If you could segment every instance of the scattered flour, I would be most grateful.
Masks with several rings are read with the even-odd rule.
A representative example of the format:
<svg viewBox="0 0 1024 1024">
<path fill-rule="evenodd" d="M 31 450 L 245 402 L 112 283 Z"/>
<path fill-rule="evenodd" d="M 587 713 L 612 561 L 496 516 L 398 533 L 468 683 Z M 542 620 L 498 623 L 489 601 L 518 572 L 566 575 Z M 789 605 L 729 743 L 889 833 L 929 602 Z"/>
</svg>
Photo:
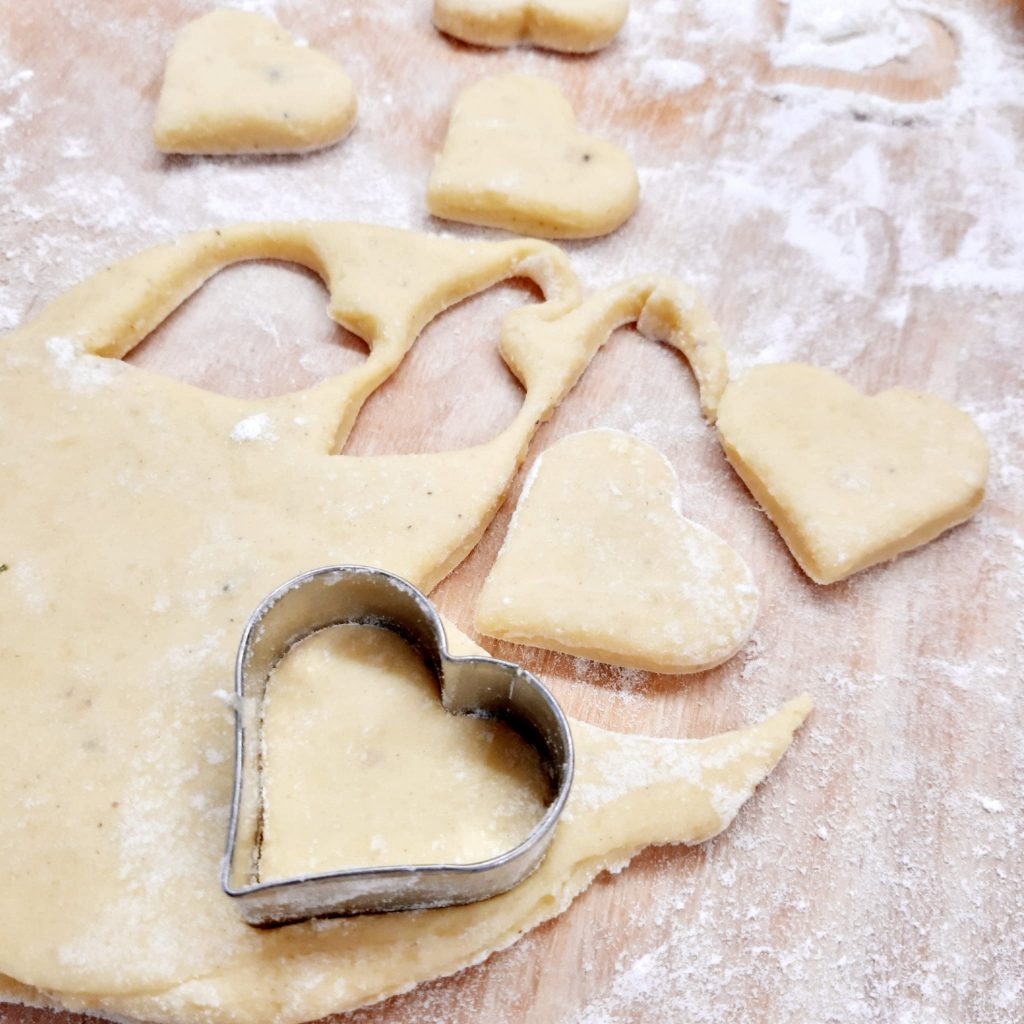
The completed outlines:
<svg viewBox="0 0 1024 1024">
<path fill-rule="evenodd" d="M 587 61 L 587 94 L 576 96 L 582 123 L 613 136 L 634 154 L 644 187 L 632 221 L 608 239 L 566 245 L 587 288 L 649 270 L 676 274 L 699 288 L 722 323 L 734 374 L 755 363 L 799 358 L 838 370 L 868 390 L 895 384 L 933 389 L 976 417 L 993 448 L 989 498 L 975 521 L 916 553 L 831 589 L 813 588 L 798 574 L 778 537 L 727 468 L 697 409 L 692 379 L 673 353 L 621 331 L 537 438 L 534 454 L 568 431 L 603 425 L 634 432 L 665 451 L 680 475 L 685 513 L 723 535 L 752 567 L 765 595 L 756 638 L 726 666 L 683 683 L 506 645 L 493 648 L 541 673 L 572 713 L 622 731 L 699 736 L 754 720 L 803 688 L 813 692 L 817 709 L 790 754 L 726 833 L 695 851 L 653 851 L 614 884 L 593 886 L 555 927 L 539 930 L 484 965 L 352 1016 L 353 1024 L 522 1021 L 525 997 L 555 1020 L 591 1024 L 660 1020 L 714 1024 L 743 1019 L 829 1024 L 1017 1024 L 1024 1019 L 1024 809 L 1024 717 L 1019 676 L 1024 657 L 1024 378 L 1019 353 L 1024 310 L 1024 43 L 1006 5 L 956 0 L 931 8 L 854 0 L 840 4 L 791 0 L 780 39 L 756 0 L 638 1 L 620 41 Z M 148 143 L 152 106 L 144 94 L 176 28 L 158 5 L 129 5 L 97 28 L 94 4 L 57 0 L 48 6 L 88 40 L 60 73 L 34 67 L 0 34 L 0 329 L 13 327 L 47 300 L 115 257 L 211 223 L 253 219 L 339 218 L 437 230 L 422 205 L 433 149 L 458 87 L 497 68 L 529 70 L 578 87 L 581 63 L 530 50 L 509 55 L 455 51 L 406 5 L 374 0 L 344 8 L 308 5 L 281 20 L 339 58 L 361 87 L 360 126 L 341 147 L 296 160 L 161 160 Z M 767 83 L 752 70 L 751 52 L 836 68 L 867 69 L 907 55 L 925 14 L 944 23 L 959 47 L 957 83 L 927 103 L 897 103 L 866 92 Z M 472 620 L 472 588 L 490 566 L 511 512 L 507 505 L 476 553 L 436 594 L 443 609 L 464 626 Z M 48 355 L 63 388 L 95 386 L 73 346 L 57 340 Z M 9 579 L 42 609 L 51 595 L 31 567 L 0 551 Z M 568 995 L 564 977 L 543 970 L 570 935 L 581 969 Z M 382 64 L 370 41 L 387 31 L 403 61 L 387 65 L 386 99 L 380 99 Z M 496 333 L 493 326 L 436 350 L 454 376 L 465 345 Z M 141 805 L 141 856 L 162 838 L 155 809 Z M 262 439 L 271 425 L 244 419 L 239 441 Z M 658 135 L 635 101 L 658 97 Z M 246 333 L 260 332 L 259 309 L 237 309 Z M 93 117 L 94 96 L 102 96 L 109 117 Z M 487 233 L 445 225 L 459 238 Z M 154 723 L 155 752 L 168 723 Z M 190 17 L 207 6 L 187 0 Z"/>
<path fill-rule="evenodd" d="M 862 71 L 908 57 L 913 50 L 927 42 L 928 31 L 919 15 L 908 13 L 892 0 L 786 0 L 787 16 L 783 37 L 772 49 L 773 61 L 780 66 L 815 66 L 847 71 Z"/>
<path fill-rule="evenodd" d="M 231 432 L 231 439 L 237 442 L 272 441 L 276 440 L 277 436 L 269 416 L 264 413 L 255 413 L 237 422 Z"/>
<path fill-rule="evenodd" d="M 643 84 L 651 84 L 660 92 L 684 91 L 698 87 L 706 81 L 706 74 L 699 65 L 687 60 L 671 58 L 651 58 L 644 62 L 642 73 Z"/>
<path fill-rule="evenodd" d="M 84 352 L 80 343 L 72 339 L 61 337 L 52 337 L 46 341 L 46 351 L 51 356 L 55 371 L 55 382 L 72 393 L 91 394 L 104 387 L 124 372 L 124 364 L 118 360 L 95 356 Z"/>
</svg>

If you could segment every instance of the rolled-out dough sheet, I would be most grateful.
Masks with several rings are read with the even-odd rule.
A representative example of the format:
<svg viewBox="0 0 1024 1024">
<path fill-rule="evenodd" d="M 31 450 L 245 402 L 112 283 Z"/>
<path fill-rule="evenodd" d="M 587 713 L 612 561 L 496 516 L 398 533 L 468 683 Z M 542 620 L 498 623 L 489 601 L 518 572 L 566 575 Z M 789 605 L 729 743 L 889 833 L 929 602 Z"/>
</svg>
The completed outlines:
<svg viewBox="0 0 1024 1024">
<path fill-rule="evenodd" d="M 571 803 L 542 869 L 523 886 L 484 905 L 259 931 L 246 926 L 217 883 L 231 787 L 233 735 L 230 689 L 235 649 L 245 618 L 266 593 L 289 577 L 320 564 L 355 562 L 386 567 L 428 590 L 465 556 L 499 505 L 531 436 L 616 324 L 660 310 L 651 332 L 668 334 L 691 358 L 706 407 L 720 395 L 713 331 L 664 299 L 663 281 L 627 284 L 582 302 L 563 254 L 539 241 L 465 242 L 345 224 L 268 224 L 205 231 L 114 264 L 50 304 L 38 318 L 0 341 L 0 458 L 4 471 L 5 518 L 0 559 L 0 633 L 5 711 L 0 718 L 0 973 L 7 998 L 155 1021 L 289 1024 L 360 1005 L 477 961 L 559 911 L 605 866 L 618 866 L 650 842 L 698 842 L 721 830 L 781 755 L 809 707 L 800 699 L 751 730 L 697 742 L 624 737 L 576 723 L 579 766 Z M 233 261 L 269 257 L 299 262 L 321 274 L 329 287 L 331 316 L 365 338 L 371 351 L 364 365 L 300 393 L 254 402 L 214 395 L 125 364 L 118 360 L 209 276 Z M 546 301 L 509 313 L 501 328 L 501 352 L 527 388 L 522 409 L 510 426 L 485 445 L 443 454 L 357 458 L 336 454 L 363 400 L 396 367 L 425 322 L 446 306 L 513 274 L 535 279 Z M 455 654 L 472 647 L 449 629 Z"/>
</svg>

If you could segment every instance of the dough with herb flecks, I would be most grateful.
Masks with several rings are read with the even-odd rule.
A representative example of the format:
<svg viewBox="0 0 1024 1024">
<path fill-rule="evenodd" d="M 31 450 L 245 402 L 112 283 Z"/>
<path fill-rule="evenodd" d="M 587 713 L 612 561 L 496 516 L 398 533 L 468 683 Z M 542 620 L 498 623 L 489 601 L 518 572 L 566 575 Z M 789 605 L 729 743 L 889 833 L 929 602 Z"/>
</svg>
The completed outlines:
<svg viewBox="0 0 1024 1024">
<path fill-rule="evenodd" d="M 601 429 L 566 436 L 539 457 L 522 495 L 502 547 L 481 592 L 476 615 L 476 628 L 487 635 L 618 665 L 667 673 L 690 673 L 710 668 L 731 657 L 748 637 L 756 619 L 758 596 L 750 570 L 739 556 L 717 535 L 683 517 L 680 509 L 678 483 L 672 466 L 655 447 L 620 431 Z"/>
<path fill-rule="evenodd" d="M 234 723 L 230 694 L 235 650 L 247 615 L 277 584 L 316 565 L 350 562 L 381 566 L 428 590 L 465 557 L 499 506 L 533 433 L 571 386 L 614 323 L 648 305 L 658 308 L 657 331 L 672 332 L 718 397 L 713 333 L 685 330 L 686 310 L 671 313 L 673 289 L 618 289 L 580 302 L 579 288 L 562 252 L 536 241 L 467 242 L 359 224 L 248 224 L 201 232 L 113 264 L 49 304 L 37 318 L 0 340 L 0 456 L 5 478 L 0 584 L 0 643 L 4 708 L 0 726 L 0 998 L 170 1024 L 292 1024 L 360 1006 L 477 962 L 559 912 L 604 868 L 620 866 L 647 843 L 700 842 L 722 830 L 784 752 L 810 705 L 800 697 L 757 726 L 700 741 L 623 736 L 574 722 L 578 770 L 569 803 L 543 866 L 526 883 L 493 900 L 465 907 L 302 924 L 262 932 L 248 926 L 218 884 L 232 782 Z M 267 258 L 295 261 L 316 271 L 329 287 L 331 317 L 366 339 L 370 355 L 357 368 L 299 392 L 257 402 L 212 394 L 124 363 L 120 359 L 212 274 L 234 262 Z M 545 301 L 514 310 L 502 320 L 501 353 L 525 385 L 524 404 L 512 423 L 488 443 L 452 453 L 367 457 L 336 454 L 365 398 L 397 367 L 423 325 L 441 310 L 499 281 L 520 275 L 537 282 Z M 452 653 L 473 653 L 473 644 L 448 627 Z M 338 785 L 325 773 L 310 786 Z"/>
<path fill-rule="evenodd" d="M 555 83 L 539 77 L 514 74 L 485 78 L 464 89 L 456 99 L 443 149 L 437 157 L 428 185 L 427 204 L 431 213 L 442 218 L 547 238 L 586 238 L 608 234 L 623 224 L 635 209 L 639 193 L 638 177 L 629 156 L 616 144 L 579 130 L 571 105 Z"/>
<path fill-rule="evenodd" d="M 869 398 L 828 370 L 796 363 L 759 366 L 728 386 L 720 403 L 717 423 L 726 457 L 777 527 L 804 572 L 817 583 L 830 584 L 921 545 L 972 516 L 983 498 L 988 469 L 988 450 L 984 437 L 969 416 L 934 395 L 895 387 Z"/>
<path fill-rule="evenodd" d="M 354 125 L 357 107 L 354 87 L 342 68 L 324 52 L 297 45 L 288 32 L 271 19 L 242 11 L 218 9 L 186 25 L 177 35 L 168 60 L 154 122 L 154 142 L 162 152 L 182 154 L 241 154 L 302 152 L 330 146 L 344 138 Z"/>
<path fill-rule="evenodd" d="M 433 19 L 437 29 L 466 42 L 486 47 L 507 47 L 523 41 L 561 52 L 582 53 L 596 51 L 608 45 L 621 28 L 628 14 L 630 0 L 434 0 Z"/>
</svg>

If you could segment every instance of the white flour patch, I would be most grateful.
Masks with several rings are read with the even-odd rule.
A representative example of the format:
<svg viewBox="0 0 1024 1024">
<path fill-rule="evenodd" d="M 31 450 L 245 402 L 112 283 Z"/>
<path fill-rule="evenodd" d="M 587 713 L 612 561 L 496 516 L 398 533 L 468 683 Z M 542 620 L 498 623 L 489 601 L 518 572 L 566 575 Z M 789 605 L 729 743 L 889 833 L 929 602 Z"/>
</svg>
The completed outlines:
<svg viewBox="0 0 1024 1024">
<path fill-rule="evenodd" d="M 698 87 L 706 81 L 706 74 L 699 65 L 687 60 L 667 58 L 653 58 L 645 61 L 642 66 L 641 79 L 645 84 L 650 83 L 660 92 L 669 92 L 684 91 Z"/>
<path fill-rule="evenodd" d="M 75 394 L 92 394 L 106 386 L 126 369 L 120 360 L 96 356 L 84 352 L 80 343 L 72 339 L 56 336 L 46 340 L 45 347 L 52 360 L 55 384 Z"/>
<path fill-rule="evenodd" d="M 923 103 L 899 103 L 863 91 L 765 83 L 751 74 L 752 54 L 780 56 L 786 46 L 757 0 L 653 0 L 635 3 L 625 31 L 607 51 L 579 61 L 528 50 L 505 54 L 457 51 L 430 28 L 427 9 L 379 0 L 332 10 L 326 36 L 281 9 L 281 23 L 337 57 L 360 87 L 360 121 L 352 137 L 331 150 L 296 159 L 162 160 L 151 147 L 152 98 L 145 92 L 177 27 L 154 5 L 125 5 L 96 29 L 94 8 L 80 0 L 56 0 L 48 7 L 88 37 L 57 84 L 0 36 L 0 328 L 14 327 L 46 301 L 112 260 L 196 228 L 237 220 L 345 219 L 481 238 L 507 236 L 435 221 L 426 215 L 422 192 L 457 89 L 494 70 L 530 70 L 574 89 L 582 125 L 622 144 L 636 160 L 644 191 L 635 217 L 609 238 L 564 245 L 587 290 L 650 270 L 673 274 L 697 286 L 721 323 L 734 376 L 752 363 L 803 360 L 836 370 L 864 389 L 900 385 L 933 390 L 976 416 L 993 450 L 988 496 L 977 518 L 922 550 L 835 588 L 814 588 L 801 578 L 774 530 L 723 462 L 714 434 L 701 423 L 689 371 L 680 362 L 667 381 L 631 368 L 604 390 L 587 374 L 549 424 L 560 430 L 585 392 L 590 425 L 629 430 L 663 448 L 679 474 L 686 514 L 720 532 L 750 563 L 765 595 L 756 640 L 723 668 L 691 679 L 667 680 L 569 658 L 537 657 L 557 695 L 585 717 L 612 728 L 680 736 L 750 722 L 803 688 L 813 692 L 817 708 L 793 749 L 728 831 L 696 852 L 669 850 L 647 856 L 643 870 L 585 898 L 578 938 L 580 1024 L 670 1020 L 714 1024 L 750 1017 L 752 991 L 766 1019 L 821 1024 L 1018 1024 L 1024 1017 L 1020 938 L 1024 931 L 1024 730 L 1018 667 L 1024 662 L 1024 469 L 1024 383 L 1019 360 L 1024 307 L 1023 39 L 1006 5 L 953 0 L 923 12 L 915 5 L 885 5 L 915 24 L 929 11 L 949 28 L 959 50 L 956 81 L 947 94 Z M 451 1023 L 476 990 L 516 993 L 526 976 L 552 999 L 567 998 L 564 978 L 538 970 L 565 935 L 560 925 L 533 934 L 474 972 L 416 989 L 399 1006 L 421 1024 Z M 0 583 L 40 608 L 60 594 L 16 552 L 0 551 Z M 390 32 L 403 59 L 384 75 L 372 38 Z M 517 1023 L 523 1006 L 511 999 L 488 1007 L 490 1024 Z M 699 98 L 663 79 L 704 73 Z M 125 44 L 116 63 L 97 46 L 102 32 Z M 648 395 L 664 383 L 679 400 L 654 406 Z M 162 836 L 157 826 L 139 855 L 158 858 Z M 856 33 L 820 45 L 849 55 Z M 460 352 L 441 348 L 456 383 Z M 198 951 L 196 973 L 225 951 Z M 82 960 L 103 963 L 104 952 L 82 946 Z M 379 1022 L 388 1011 L 369 1010 L 351 1020 Z M 227 526 L 204 545 L 232 542 Z M 884 50 L 857 57 L 869 68 Z M 188 17 L 209 8 L 189 0 Z M 181 951 L 158 950 L 163 964 Z"/>
<path fill-rule="evenodd" d="M 272 441 L 278 439 L 270 417 L 264 413 L 258 413 L 249 416 L 237 422 L 231 432 L 232 441 L 241 442 Z"/>
<path fill-rule="evenodd" d="M 779 66 L 815 66 L 847 71 L 863 71 L 905 58 L 928 40 L 928 32 L 919 16 L 907 13 L 891 0 L 786 0 L 787 15 L 783 37 L 772 49 L 773 60 Z"/>
</svg>

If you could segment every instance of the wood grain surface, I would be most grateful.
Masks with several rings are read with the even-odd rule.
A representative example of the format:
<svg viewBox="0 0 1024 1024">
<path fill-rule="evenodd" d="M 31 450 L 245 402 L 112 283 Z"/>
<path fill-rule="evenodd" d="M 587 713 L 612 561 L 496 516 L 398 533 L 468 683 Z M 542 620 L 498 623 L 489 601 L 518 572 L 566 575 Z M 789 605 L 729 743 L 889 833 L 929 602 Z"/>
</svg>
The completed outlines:
<svg viewBox="0 0 1024 1024">
<path fill-rule="evenodd" d="M 775 67 L 772 47 L 784 28 L 784 5 L 753 0 L 636 0 L 625 33 L 609 50 L 588 58 L 467 48 L 432 30 L 427 0 L 249 3 L 343 62 L 359 90 L 360 120 L 352 137 L 325 153 L 269 159 L 162 158 L 148 137 L 164 58 L 176 28 L 207 8 L 195 0 L 0 0 L 0 327 L 11 328 L 104 262 L 199 227 L 247 219 L 352 219 L 484 238 L 500 234 L 442 224 L 426 215 L 422 194 L 456 91 L 481 75 L 516 69 L 554 77 L 572 99 L 583 125 L 625 144 L 641 171 L 641 208 L 615 236 L 566 246 L 587 290 L 645 271 L 669 272 L 698 285 L 722 326 L 735 373 L 755 363 L 797 359 L 830 367 L 869 392 L 897 384 L 930 390 L 973 412 L 992 444 L 992 486 L 979 517 L 914 554 L 826 589 L 809 582 L 723 458 L 714 433 L 700 418 L 692 376 L 677 354 L 626 329 L 617 331 L 532 445 L 528 462 L 563 434 L 598 425 L 629 429 L 659 446 L 678 471 L 686 514 L 722 534 L 751 564 L 763 596 L 754 639 L 726 665 L 690 678 L 633 673 L 482 638 L 485 647 L 542 675 L 569 713 L 610 728 L 668 736 L 703 736 L 751 721 L 806 688 L 817 709 L 784 761 L 723 836 L 697 849 L 651 849 L 617 877 L 602 876 L 566 913 L 483 964 L 344 1018 L 366 1024 L 488 1021 L 833 1024 L 1018 1024 L 1024 1020 L 1024 702 L 1021 695 L 1024 490 L 1020 343 L 1024 314 L 1023 79 L 1019 20 L 996 0 L 945 4 L 926 20 L 927 40 L 908 60 L 859 73 Z M 309 272 L 271 262 L 228 268 L 186 303 L 129 358 L 139 365 L 228 394 L 268 395 L 298 388 L 359 363 L 365 346 L 324 316 L 325 289 Z M 500 313 L 537 296 L 514 282 L 462 303 L 429 325 L 400 369 L 366 404 L 346 449 L 350 454 L 447 450 L 490 438 L 515 414 L 521 391 L 494 347 Z M 526 469 L 476 550 L 433 594 L 442 611 L 471 636 L 475 598 L 504 535 Z M 68 1020 L 64 1014 L 0 1005 L 2 1024 Z"/>
</svg>

